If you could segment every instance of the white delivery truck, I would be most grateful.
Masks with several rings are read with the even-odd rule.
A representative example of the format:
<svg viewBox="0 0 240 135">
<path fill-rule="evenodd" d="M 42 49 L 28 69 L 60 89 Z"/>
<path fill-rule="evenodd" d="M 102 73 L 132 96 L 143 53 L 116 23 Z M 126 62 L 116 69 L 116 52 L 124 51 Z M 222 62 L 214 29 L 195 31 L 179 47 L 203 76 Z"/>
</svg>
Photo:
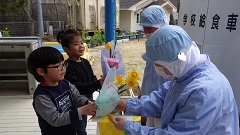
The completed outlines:
<svg viewBox="0 0 240 135">
<path fill-rule="evenodd" d="M 230 82 L 234 93 L 238 108 L 240 111 L 240 7 L 240 0 L 180 0 L 179 15 L 178 24 L 187 31 L 187 32 L 198 45 L 200 48 L 202 53 L 209 55 L 211 60 L 228 79 Z"/>
</svg>

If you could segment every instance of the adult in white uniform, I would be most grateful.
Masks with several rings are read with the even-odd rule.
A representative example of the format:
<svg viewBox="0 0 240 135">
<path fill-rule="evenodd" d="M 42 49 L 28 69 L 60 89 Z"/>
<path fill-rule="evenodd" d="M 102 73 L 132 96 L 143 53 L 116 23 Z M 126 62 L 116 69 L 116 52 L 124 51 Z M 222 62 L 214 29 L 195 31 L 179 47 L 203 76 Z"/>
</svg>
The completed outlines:
<svg viewBox="0 0 240 135">
<path fill-rule="evenodd" d="M 116 109 L 121 110 L 130 115 L 153 116 L 161 116 L 161 127 L 159 128 L 143 126 L 137 122 L 132 122 L 122 118 L 113 119 L 111 116 L 109 117 L 117 129 L 123 130 L 126 135 L 180 135 L 191 135 L 195 134 L 200 135 L 239 135 L 239 130 L 238 111 L 232 89 L 228 80 L 217 68 L 210 60 L 209 55 L 201 54 L 195 43 L 191 40 L 190 36 L 179 26 L 169 26 L 160 27 L 148 40 L 146 44 L 146 53 L 142 56 L 145 61 L 153 61 L 155 64 L 155 69 L 158 74 L 171 80 L 163 84 L 159 91 L 153 91 L 150 95 L 141 97 L 140 99 L 134 98 L 127 100 L 122 99 L 120 100 Z"/>
</svg>

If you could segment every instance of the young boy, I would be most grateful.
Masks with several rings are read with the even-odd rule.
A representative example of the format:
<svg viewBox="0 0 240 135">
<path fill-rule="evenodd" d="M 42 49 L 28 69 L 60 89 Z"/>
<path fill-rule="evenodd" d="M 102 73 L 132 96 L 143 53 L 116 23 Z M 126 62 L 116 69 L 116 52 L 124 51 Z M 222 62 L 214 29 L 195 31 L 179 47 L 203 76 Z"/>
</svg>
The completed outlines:
<svg viewBox="0 0 240 135">
<path fill-rule="evenodd" d="M 84 53 L 85 47 L 81 38 L 80 34 L 76 31 L 71 29 L 67 29 L 58 33 L 57 37 L 57 41 L 61 44 L 64 50 L 68 55 L 70 57 L 65 61 L 68 62 L 68 66 L 65 77 L 68 81 L 75 85 L 79 92 L 90 100 L 92 100 L 93 99 L 92 94 L 96 91 L 100 89 L 104 81 L 104 78 L 102 77 L 98 80 L 94 74 L 91 66 L 88 60 L 85 59 L 81 57 Z M 85 130 L 87 123 L 87 116 L 81 116 L 83 117 L 83 121 L 81 123 L 78 127 L 80 131 L 77 132 L 82 135 L 87 133 L 83 130 Z"/>
<path fill-rule="evenodd" d="M 42 47 L 35 50 L 29 55 L 27 63 L 27 69 L 35 78 L 40 83 L 37 87 L 34 93 L 33 102 L 33 107 L 37 115 L 40 128 L 43 135 L 76 135 L 76 124 L 82 119 L 81 115 L 95 115 L 96 111 L 96 106 L 92 103 L 85 97 L 80 95 L 78 91 L 75 86 L 71 84 L 66 80 L 64 78 L 68 64 L 64 61 L 63 55 L 57 49 L 50 47 Z"/>
</svg>

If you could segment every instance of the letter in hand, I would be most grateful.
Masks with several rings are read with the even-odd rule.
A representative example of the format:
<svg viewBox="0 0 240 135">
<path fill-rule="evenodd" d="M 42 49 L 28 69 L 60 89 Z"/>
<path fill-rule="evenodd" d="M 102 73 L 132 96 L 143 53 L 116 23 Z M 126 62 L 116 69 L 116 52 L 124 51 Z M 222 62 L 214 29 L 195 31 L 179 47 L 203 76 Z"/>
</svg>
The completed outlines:
<svg viewBox="0 0 240 135">
<path fill-rule="evenodd" d="M 88 101 L 88 104 L 84 106 L 80 107 L 80 111 L 82 115 L 88 115 L 95 116 L 97 108 L 95 104 L 93 103 L 95 102 Z"/>
<path fill-rule="evenodd" d="M 123 118 L 115 118 L 115 119 L 110 115 L 108 115 L 108 116 L 110 120 L 118 130 L 123 130 L 123 127 L 125 123 L 127 120 Z"/>
</svg>

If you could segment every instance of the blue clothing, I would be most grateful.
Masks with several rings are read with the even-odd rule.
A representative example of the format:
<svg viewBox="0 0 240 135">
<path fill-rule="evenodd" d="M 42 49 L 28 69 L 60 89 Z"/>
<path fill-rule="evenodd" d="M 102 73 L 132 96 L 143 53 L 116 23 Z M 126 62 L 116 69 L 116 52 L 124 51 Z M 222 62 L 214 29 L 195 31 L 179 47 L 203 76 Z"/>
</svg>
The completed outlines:
<svg viewBox="0 0 240 135">
<path fill-rule="evenodd" d="M 154 63 L 152 62 L 146 62 L 146 66 L 144 70 L 144 74 L 143 81 L 141 89 L 141 95 L 147 95 L 149 94 L 153 91 L 159 90 L 161 85 L 165 82 L 167 81 L 167 80 L 160 76 L 156 73 L 154 67 Z"/>
<path fill-rule="evenodd" d="M 164 26 L 158 29 L 150 36 L 146 42 L 146 51 L 142 56 L 142 58 L 146 61 L 152 62 L 157 61 L 172 62 L 178 60 L 178 56 L 179 52 L 183 50 L 188 51 L 189 49 L 192 45 L 192 40 L 190 36 L 180 27 L 179 26 L 167 25 L 168 26 Z"/>
<path fill-rule="evenodd" d="M 208 58 L 205 62 L 195 66 L 179 79 L 167 82 L 162 85 L 161 90 L 152 92 L 149 96 L 143 96 L 139 99 L 135 98 L 127 100 L 126 110 L 126 114 L 146 116 L 146 117 L 153 116 L 161 116 L 161 128 L 147 127 L 143 126 L 139 123 L 127 121 L 124 125 L 124 133 L 127 135 L 174 135 L 178 134 L 187 135 L 191 135 L 195 134 L 202 135 L 239 135 L 238 109 L 237 108 L 232 89 L 228 81 L 225 77 Z"/>
<path fill-rule="evenodd" d="M 166 18 L 166 14 L 164 10 L 161 6 L 157 5 L 154 5 L 150 6 L 144 10 L 141 14 L 140 19 L 140 25 L 146 27 L 150 27 L 154 25 L 157 25 L 162 23 L 166 23 L 167 19 Z"/>
</svg>

